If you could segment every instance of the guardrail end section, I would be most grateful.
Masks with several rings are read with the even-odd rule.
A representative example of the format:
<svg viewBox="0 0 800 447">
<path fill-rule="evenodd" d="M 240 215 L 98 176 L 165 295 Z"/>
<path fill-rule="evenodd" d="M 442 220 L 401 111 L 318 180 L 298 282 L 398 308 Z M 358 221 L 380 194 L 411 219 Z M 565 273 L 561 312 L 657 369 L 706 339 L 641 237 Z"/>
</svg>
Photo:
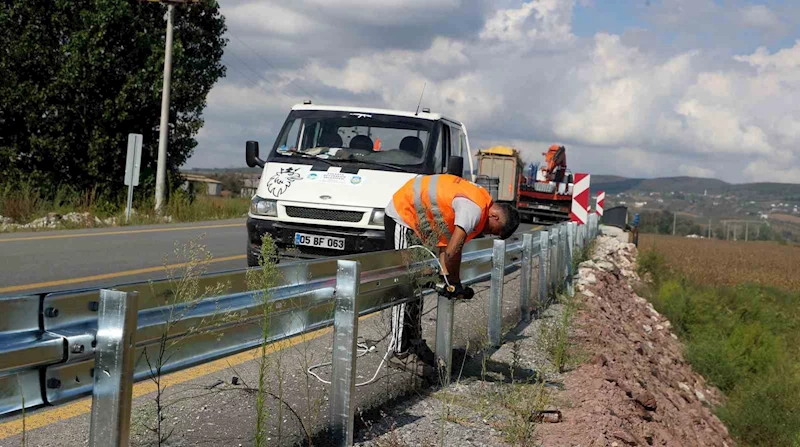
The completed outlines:
<svg viewBox="0 0 800 447">
<path fill-rule="evenodd" d="M 137 293 L 103 289 L 100 293 L 98 320 L 98 328 L 96 338 L 95 367 L 89 445 L 93 447 L 125 447 L 129 446 L 134 362 L 135 358 L 135 338 L 137 327 Z"/>
<path fill-rule="evenodd" d="M 331 439 L 335 444 L 341 446 L 353 446 L 354 426 L 354 415 L 353 398 L 355 390 L 356 357 L 357 353 L 358 312 L 357 299 L 359 292 L 361 267 L 359 261 L 339 260 L 338 264 L 335 291 L 334 334 L 331 384 L 330 395 L 330 419 Z"/>
</svg>

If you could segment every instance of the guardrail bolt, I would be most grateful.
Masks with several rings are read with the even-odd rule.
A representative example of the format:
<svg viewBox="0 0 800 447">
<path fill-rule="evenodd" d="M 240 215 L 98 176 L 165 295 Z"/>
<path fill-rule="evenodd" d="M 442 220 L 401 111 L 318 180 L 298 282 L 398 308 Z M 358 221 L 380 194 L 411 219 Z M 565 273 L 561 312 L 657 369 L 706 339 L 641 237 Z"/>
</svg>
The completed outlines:
<svg viewBox="0 0 800 447">
<path fill-rule="evenodd" d="M 49 307 L 45 309 L 44 313 L 47 318 L 54 318 L 58 317 L 59 313 L 59 311 L 57 308 Z"/>
<path fill-rule="evenodd" d="M 83 353 L 85 348 L 83 344 L 79 344 L 77 343 L 73 345 L 71 349 L 72 353 L 77 354 Z"/>
<path fill-rule="evenodd" d="M 89 311 L 96 312 L 99 310 L 99 302 L 95 301 L 90 301 L 88 304 Z"/>
<path fill-rule="evenodd" d="M 47 388 L 52 389 L 57 389 L 61 387 L 61 382 L 59 379 L 55 378 L 51 378 L 47 380 Z"/>
</svg>

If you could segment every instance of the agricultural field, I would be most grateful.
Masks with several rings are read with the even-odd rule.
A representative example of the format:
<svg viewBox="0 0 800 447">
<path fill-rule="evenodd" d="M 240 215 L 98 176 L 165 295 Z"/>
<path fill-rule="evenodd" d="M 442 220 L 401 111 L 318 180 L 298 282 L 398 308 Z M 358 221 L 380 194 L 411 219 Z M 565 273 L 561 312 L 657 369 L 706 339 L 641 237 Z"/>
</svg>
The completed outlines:
<svg viewBox="0 0 800 447">
<path fill-rule="evenodd" d="M 782 245 L 772 242 L 739 242 L 690 238 L 651 234 L 640 234 L 639 250 L 654 248 L 665 257 L 669 268 L 700 284 L 714 286 L 754 283 L 766 286 L 773 286 L 788 290 L 800 290 L 800 274 L 797 273 L 800 268 L 800 246 L 792 245 Z"/>
<path fill-rule="evenodd" d="M 657 310 L 669 318 L 677 334 L 686 345 L 685 357 L 696 370 L 726 395 L 726 403 L 715 410 L 740 446 L 800 447 L 800 276 L 796 273 L 800 260 L 800 246 L 766 242 L 733 242 L 642 234 L 639 241 L 638 270 L 653 280 L 642 291 Z"/>
</svg>

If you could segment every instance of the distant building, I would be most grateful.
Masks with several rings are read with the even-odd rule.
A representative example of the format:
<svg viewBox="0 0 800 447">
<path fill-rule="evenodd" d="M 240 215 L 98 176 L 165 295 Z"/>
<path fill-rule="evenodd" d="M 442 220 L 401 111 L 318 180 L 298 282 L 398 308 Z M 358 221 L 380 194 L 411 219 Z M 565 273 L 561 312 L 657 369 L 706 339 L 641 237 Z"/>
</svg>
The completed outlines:
<svg viewBox="0 0 800 447">
<path fill-rule="evenodd" d="M 243 197 L 251 197 L 255 195 L 259 184 L 260 178 L 258 177 L 249 177 L 244 179 L 242 189 L 241 187 L 240 196 Z"/>
<path fill-rule="evenodd" d="M 634 205 L 635 208 L 641 208 L 647 205 L 647 202 L 635 202 Z"/>
<path fill-rule="evenodd" d="M 221 195 L 222 185 L 220 181 L 204 176 L 192 174 L 185 174 L 184 172 L 183 176 L 185 180 L 181 187 L 184 191 L 188 191 L 191 187 L 195 191 L 202 194 L 206 194 L 210 196 L 217 196 Z"/>
<path fill-rule="evenodd" d="M 768 214 L 763 213 L 759 213 L 759 218 L 762 219 L 766 220 L 769 217 Z"/>
</svg>

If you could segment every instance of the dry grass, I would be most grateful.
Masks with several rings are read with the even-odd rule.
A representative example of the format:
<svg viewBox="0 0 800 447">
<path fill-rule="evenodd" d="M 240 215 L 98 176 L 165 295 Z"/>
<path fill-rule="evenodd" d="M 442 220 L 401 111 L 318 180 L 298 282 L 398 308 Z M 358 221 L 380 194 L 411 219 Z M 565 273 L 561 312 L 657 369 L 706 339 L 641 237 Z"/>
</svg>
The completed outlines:
<svg viewBox="0 0 800 447">
<path fill-rule="evenodd" d="M 665 256 L 668 266 L 697 283 L 714 286 L 750 283 L 779 287 L 789 290 L 800 290 L 800 275 L 794 274 L 800 262 L 800 247 L 769 242 L 739 242 L 688 238 L 649 234 L 641 234 L 639 248 L 644 250 L 654 247 Z"/>
<path fill-rule="evenodd" d="M 800 216 L 789 215 L 785 214 L 770 214 L 770 219 L 772 219 L 791 223 L 800 224 Z"/>
</svg>

